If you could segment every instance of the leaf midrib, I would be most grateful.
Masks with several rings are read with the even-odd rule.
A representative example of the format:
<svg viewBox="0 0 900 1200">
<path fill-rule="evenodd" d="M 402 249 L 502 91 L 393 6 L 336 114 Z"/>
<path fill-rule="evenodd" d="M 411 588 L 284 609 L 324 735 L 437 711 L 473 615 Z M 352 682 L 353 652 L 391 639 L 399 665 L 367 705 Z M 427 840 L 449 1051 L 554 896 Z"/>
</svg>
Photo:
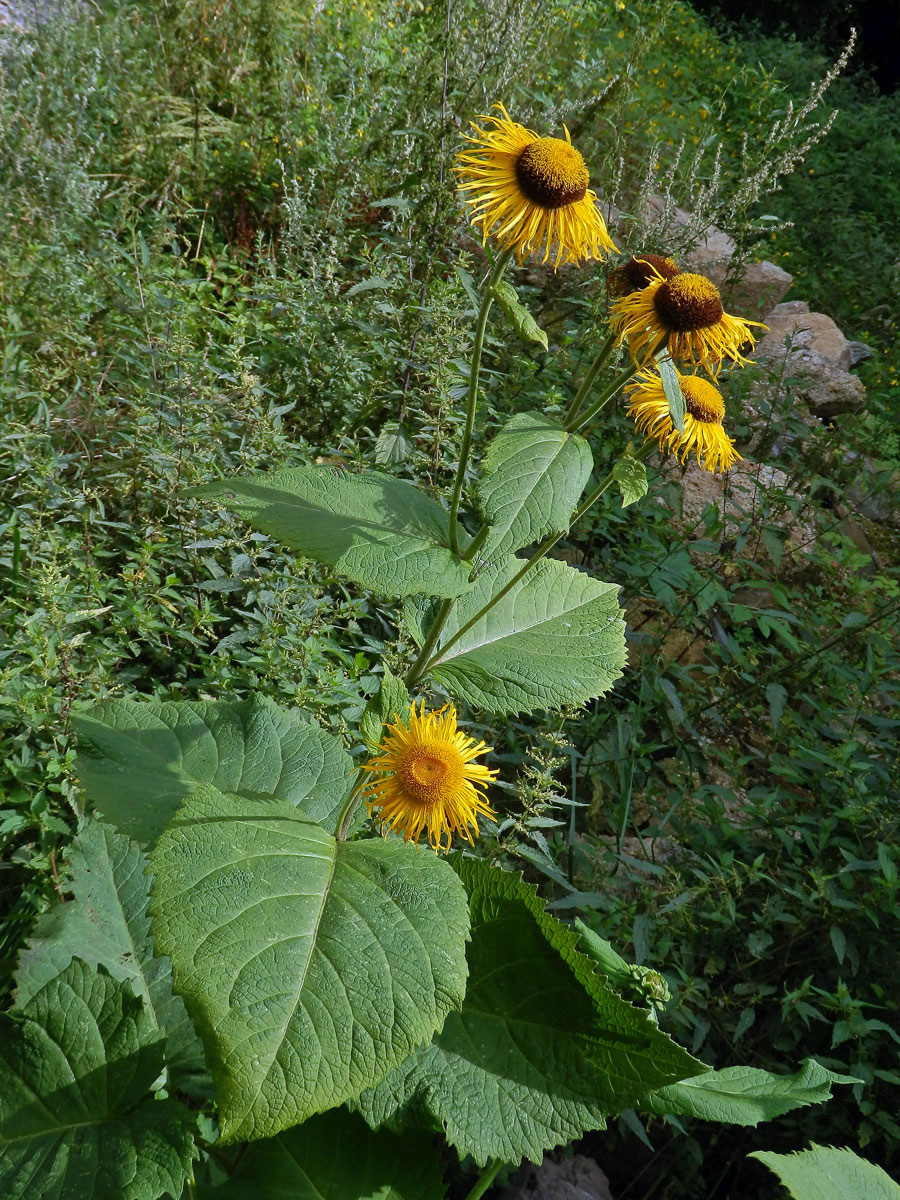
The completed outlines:
<svg viewBox="0 0 900 1200">
<path fill-rule="evenodd" d="M 332 848 L 331 863 L 327 881 L 323 889 L 321 902 L 309 942 L 309 951 L 295 993 L 295 998 L 289 1014 L 285 1020 L 276 1044 L 268 1060 L 264 1071 L 260 1071 L 258 1088 L 251 1103 L 245 1107 L 245 1113 L 252 1112 L 262 1093 L 263 1087 L 284 1043 L 286 1032 L 297 1010 L 316 947 L 319 929 L 333 881 L 338 854 L 339 844 L 335 841 Z"/>
<path fill-rule="evenodd" d="M 580 603 L 574 607 L 565 609 L 551 616 L 546 616 L 542 619 L 526 625 L 518 626 L 514 630 L 505 632 L 499 637 L 488 638 L 475 644 L 465 645 L 465 638 L 461 640 L 447 657 L 443 657 L 434 665 L 439 666 L 465 654 L 471 653 L 500 643 L 523 633 L 527 633 L 541 626 L 564 617 L 577 614 L 580 610 L 588 607 L 613 590 L 613 585 L 606 585 L 608 590 Z M 487 619 L 487 615 L 479 622 L 479 626 Z M 447 631 L 452 635 L 453 630 Z M 521 593 L 517 591 L 516 596 Z"/>
<path fill-rule="evenodd" d="M 564 434 L 562 441 L 548 438 L 545 444 L 555 444 L 556 448 L 553 454 L 545 460 L 541 470 L 533 472 L 533 482 L 514 511 L 511 517 L 506 521 L 505 526 L 494 526 L 495 529 L 502 529 L 502 535 L 498 540 L 494 548 L 502 546 L 504 538 L 508 536 L 513 523 L 522 512 L 530 499 L 534 496 L 538 483 L 548 472 L 552 464 L 562 452 L 573 435 L 561 429 L 560 431 Z M 504 466 L 516 457 L 512 453 L 505 461 Z M 555 491 L 551 480 L 551 490 Z M 543 524 L 547 523 L 545 518 Z"/>
</svg>

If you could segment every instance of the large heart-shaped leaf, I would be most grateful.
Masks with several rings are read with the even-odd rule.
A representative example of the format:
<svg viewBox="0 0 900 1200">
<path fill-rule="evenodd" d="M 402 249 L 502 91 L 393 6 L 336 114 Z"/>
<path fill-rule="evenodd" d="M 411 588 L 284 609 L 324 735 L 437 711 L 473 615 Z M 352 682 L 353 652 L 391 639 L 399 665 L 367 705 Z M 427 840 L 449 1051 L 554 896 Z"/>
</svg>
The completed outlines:
<svg viewBox="0 0 900 1200">
<path fill-rule="evenodd" d="M 77 769 L 87 797 L 109 821 L 138 841 L 153 842 L 184 799 L 200 785 L 208 782 L 224 792 L 272 794 L 301 807 L 304 815 L 333 832 L 348 791 L 354 764 L 338 739 L 323 730 L 299 710 L 284 710 L 267 698 L 259 696 L 240 702 L 161 702 L 110 700 L 79 710 L 72 716 L 79 738 Z"/>
<path fill-rule="evenodd" d="M 457 697 L 496 713 L 516 713 L 580 703 L 606 692 L 621 673 L 627 657 L 617 586 L 601 582 L 558 561 L 543 559 L 486 614 L 441 656 L 431 673 Z M 472 591 L 457 602 L 444 629 L 443 642 L 447 643 L 521 568 L 522 562 L 515 558 L 483 571 Z"/>
<path fill-rule="evenodd" d="M 445 1193 L 438 1151 L 430 1135 L 406 1130 L 401 1137 L 385 1132 L 373 1133 L 360 1119 L 341 1108 L 312 1118 L 299 1127 L 275 1137 L 252 1144 L 241 1158 L 238 1168 L 224 1186 L 201 1191 L 202 1200 L 332 1200 L 441 1200 Z"/>
<path fill-rule="evenodd" d="M 196 489 L 192 494 L 214 498 L 257 528 L 294 550 L 328 566 L 365 587 L 396 597 L 419 593 L 451 598 L 467 591 L 470 568 L 449 550 L 449 514 L 415 485 L 376 471 L 353 475 L 327 467 L 305 467 L 215 482 Z"/>
<path fill-rule="evenodd" d="M 5 1200 L 157 1200 L 160 1196 L 180 1197 L 193 1156 L 194 1117 L 175 1099 L 155 1099 L 149 1089 L 162 1070 L 164 1038 L 147 1008 L 126 985 L 76 959 L 45 985 L 20 1009 L 0 1018 L 0 1192 Z"/>
<path fill-rule="evenodd" d="M 492 1157 L 515 1163 L 525 1155 L 539 1163 L 545 1150 L 603 1126 L 605 1117 L 629 1106 L 649 1089 L 695 1074 L 702 1065 L 658 1029 L 646 1013 L 623 1001 L 594 970 L 594 963 L 576 950 L 577 935 L 546 913 L 534 890 L 517 876 L 472 859 L 455 863 L 469 893 L 473 934 L 468 953 L 470 978 L 462 1011 L 450 1015 L 430 1046 L 410 1057 L 356 1103 L 372 1126 L 396 1120 L 408 1105 L 424 1105 L 460 1153 L 473 1155 L 480 1164 Z"/>
<path fill-rule="evenodd" d="M 224 1139 L 231 1140 L 272 1136 L 359 1093 L 432 1036 L 450 1010 L 460 1004 L 465 990 L 468 919 L 465 890 L 447 863 L 400 841 L 338 841 L 283 801 L 225 795 L 208 786 L 187 799 L 150 856 L 154 879 L 152 908 L 157 948 L 171 957 L 176 989 L 183 995 L 204 1043 L 215 1079 Z"/>
<path fill-rule="evenodd" d="M 518 413 L 500 430 L 488 447 L 483 464 L 479 492 L 482 516 L 491 529 L 479 554 L 487 560 L 532 544 L 544 536 L 566 530 L 572 513 L 587 482 L 593 465 L 590 449 L 584 438 L 566 431 L 556 422 L 539 412 Z"/>
<path fill-rule="evenodd" d="M 71 875 L 72 899 L 58 904 L 36 920 L 27 949 L 22 954 L 16 976 L 18 1006 L 26 1005 L 48 982 L 64 971 L 74 957 L 94 967 L 102 966 L 116 979 L 127 981 L 144 1003 L 151 1022 L 166 1035 L 166 1060 L 172 1085 L 182 1090 L 195 1090 L 206 1070 L 203 1051 L 181 998 L 173 994 L 170 960 L 154 956 L 148 912 L 149 882 L 144 873 L 147 861 L 139 846 L 111 827 L 91 817 L 70 847 L 66 858 Z"/>
</svg>

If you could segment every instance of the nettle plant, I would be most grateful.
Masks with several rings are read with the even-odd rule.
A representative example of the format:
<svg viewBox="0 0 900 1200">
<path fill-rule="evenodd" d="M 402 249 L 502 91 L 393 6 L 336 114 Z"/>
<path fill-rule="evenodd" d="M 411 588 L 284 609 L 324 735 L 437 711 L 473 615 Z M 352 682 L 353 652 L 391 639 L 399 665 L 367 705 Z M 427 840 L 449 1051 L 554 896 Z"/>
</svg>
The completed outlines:
<svg viewBox="0 0 900 1200">
<path fill-rule="evenodd" d="M 500 1168 L 577 1138 L 623 1110 L 751 1124 L 826 1098 L 838 1077 L 810 1059 L 791 1077 L 744 1067 L 713 1071 L 659 1029 L 657 1016 L 668 995 L 661 975 L 629 965 L 587 926 L 559 922 L 522 877 L 477 855 L 478 822 L 495 818 L 488 792 L 496 772 L 479 761 L 489 749 L 457 728 L 456 700 L 493 715 L 535 713 L 583 703 L 606 693 L 627 663 L 617 586 L 547 556 L 558 540 L 615 484 L 629 505 L 648 489 L 643 460 L 655 446 L 716 470 L 735 461 L 715 373 L 752 341 L 750 323 L 726 314 L 713 283 L 656 254 L 631 255 L 611 272 L 609 332 L 562 422 L 535 410 L 514 414 L 489 444 L 466 509 L 477 516 L 470 530 L 462 520 L 486 323 L 494 301 L 524 338 L 547 341 L 503 275 L 512 256 L 573 263 L 616 254 L 571 138 L 540 137 L 499 110 L 474 127 L 455 169 L 475 219 L 495 251 L 478 309 L 463 436 L 448 509 L 412 484 L 380 472 L 308 467 L 219 481 L 198 490 L 259 530 L 362 587 L 403 602 L 399 617 L 418 649 L 403 678 L 384 666 L 381 690 L 368 704 L 353 748 L 368 747 L 368 760 L 357 767 L 342 741 L 302 711 L 282 709 L 264 695 L 239 702 L 107 701 L 77 715 L 80 780 L 91 809 L 68 855 L 70 899 L 40 917 L 18 967 L 16 999 L 0 1047 L 0 1183 L 3 1196 L 153 1200 L 161 1195 L 436 1198 L 444 1194 L 438 1131 L 478 1176 L 469 1197 L 481 1196 Z M 636 427 L 648 436 L 587 488 L 595 466 L 583 431 L 624 387 Z M 628 365 L 615 374 L 608 365 L 617 346 L 627 346 Z M 469 849 L 446 856 L 456 834 Z"/>
</svg>

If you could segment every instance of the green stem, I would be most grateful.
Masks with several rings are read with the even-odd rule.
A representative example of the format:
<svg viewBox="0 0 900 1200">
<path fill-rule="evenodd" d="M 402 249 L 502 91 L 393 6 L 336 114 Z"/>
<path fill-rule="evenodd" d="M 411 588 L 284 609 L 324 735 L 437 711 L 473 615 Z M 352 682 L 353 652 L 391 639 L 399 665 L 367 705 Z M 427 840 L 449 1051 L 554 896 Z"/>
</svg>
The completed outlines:
<svg viewBox="0 0 900 1200">
<path fill-rule="evenodd" d="M 407 689 L 411 689 L 418 681 L 424 673 L 427 662 L 435 647 L 455 603 L 453 598 L 444 601 L 436 616 L 428 635 L 416 658 L 405 677 L 404 682 Z M 490 525 L 484 524 L 473 540 L 467 552 L 470 561 L 474 558 L 487 537 L 490 529 Z"/>
<path fill-rule="evenodd" d="M 467 561 L 471 562 L 484 543 L 490 530 L 489 524 L 483 524 L 481 528 L 475 536 L 467 550 Z"/>
<path fill-rule="evenodd" d="M 504 1164 L 502 1160 L 493 1160 L 482 1170 L 473 1187 L 464 1200 L 479 1200 L 491 1185 Z"/>
<path fill-rule="evenodd" d="M 359 794 L 366 782 L 363 773 L 360 771 L 360 776 L 354 784 L 350 794 L 341 812 L 337 826 L 337 832 L 336 837 L 339 842 L 346 839 L 354 813 L 358 805 Z"/>
<path fill-rule="evenodd" d="M 438 664 L 449 649 L 457 642 L 491 610 L 553 547 L 569 531 L 567 530 L 547 538 L 514 576 L 467 622 L 442 646 L 438 652 L 425 666 L 422 673 Z M 587 512 L 614 482 L 614 474 L 611 470 L 573 514 L 569 524 L 569 529 Z M 656 440 L 651 438 L 634 454 L 634 458 L 642 460 L 649 456 L 656 445 Z"/>
<path fill-rule="evenodd" d="M 430 630 L 416 658 L 405 677 L 404 682 L 407 689 L 411 689 L 418 681 L 424 673 L 427 662 L 435 647 L 455 603 L 455 599 L 446 599 L 442 604 L 436 615 Z"/>
<path fill-rule="evenodd" d="M 568 430 L 574 428 L 579 412 L 597 377 L 610 355 L 615 344 L 616 336 L 614 332 L 610 332 L 600 348 L 583 381 L 579 388 L 567 414 L 564 427 Z"/>
<path fill-rule="evenodd" d="M 487 320 L 493 300 L 493 288 L 500 279 L 513 252 L 511 247 L 500 253 L 488 278 L 482 298 L 477 320 L 472 358 L 467 405 L 466 421 L 451 502 L 449 523 L 450 547 L 454 554 L 460 556 L 458 540 L 458 513 L 472 439 L 477 402 L 480 367 Z"/>
<path fill-rule="evenodd" d="M 575 420 L 570 428 L 574 429 L 577 424 L 577 431 L 581 432 L 599 413 L 605 406 L 618 392 L 627 381 L 635 374 L 638 369 L 637 365 L 631 363 L 608 385 L 589 409 Z"/>
</svg>

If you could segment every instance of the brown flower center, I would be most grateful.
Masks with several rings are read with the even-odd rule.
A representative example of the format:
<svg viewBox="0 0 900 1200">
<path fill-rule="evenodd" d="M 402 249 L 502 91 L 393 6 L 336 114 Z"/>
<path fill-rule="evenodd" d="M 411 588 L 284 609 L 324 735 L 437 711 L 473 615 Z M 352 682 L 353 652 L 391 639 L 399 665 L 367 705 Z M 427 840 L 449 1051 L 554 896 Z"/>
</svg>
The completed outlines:
<svg viewBox="0 0 900 1200">
<path fill-rule="evenodd" d="M 698 421 L 707 424 L 721 424 L 725 414 L 724 402 L 720 393 L 714 386 L 702 377 L 694 375 L 679 376 L 679 381 L 685 401 L 686 410 Z"/>
<path fill-rule="evenodd" d="M 639 290 L 643 290 L 659 276 L 667 280 L 682 273 L 672 258 L 653 254 L 635 254 L 629 261 L 614 269 L 610 274 L 607 287 L 612 295 L 623 296 Z"/>
<path fill-rule="evenodd" d="M 718 289 L 711 281 L 702 275 L 691 273 L 682 273 L 662 283 L 652 299 L 659 317 L 669 329 L 675 332 L 687 332 L 708 328 L 720 321 L 724 313 Z"/>
<path fill-rule="evenodd" d="M 587 192 L 589 176 L 582 156 L 568 141 L 555 138 L 538 138 L 523 149 L 515 161 L 515 172 L 520 189 L 527 199 L 545 209 L 558 209 L 581 200 Z"/>
</svg>

